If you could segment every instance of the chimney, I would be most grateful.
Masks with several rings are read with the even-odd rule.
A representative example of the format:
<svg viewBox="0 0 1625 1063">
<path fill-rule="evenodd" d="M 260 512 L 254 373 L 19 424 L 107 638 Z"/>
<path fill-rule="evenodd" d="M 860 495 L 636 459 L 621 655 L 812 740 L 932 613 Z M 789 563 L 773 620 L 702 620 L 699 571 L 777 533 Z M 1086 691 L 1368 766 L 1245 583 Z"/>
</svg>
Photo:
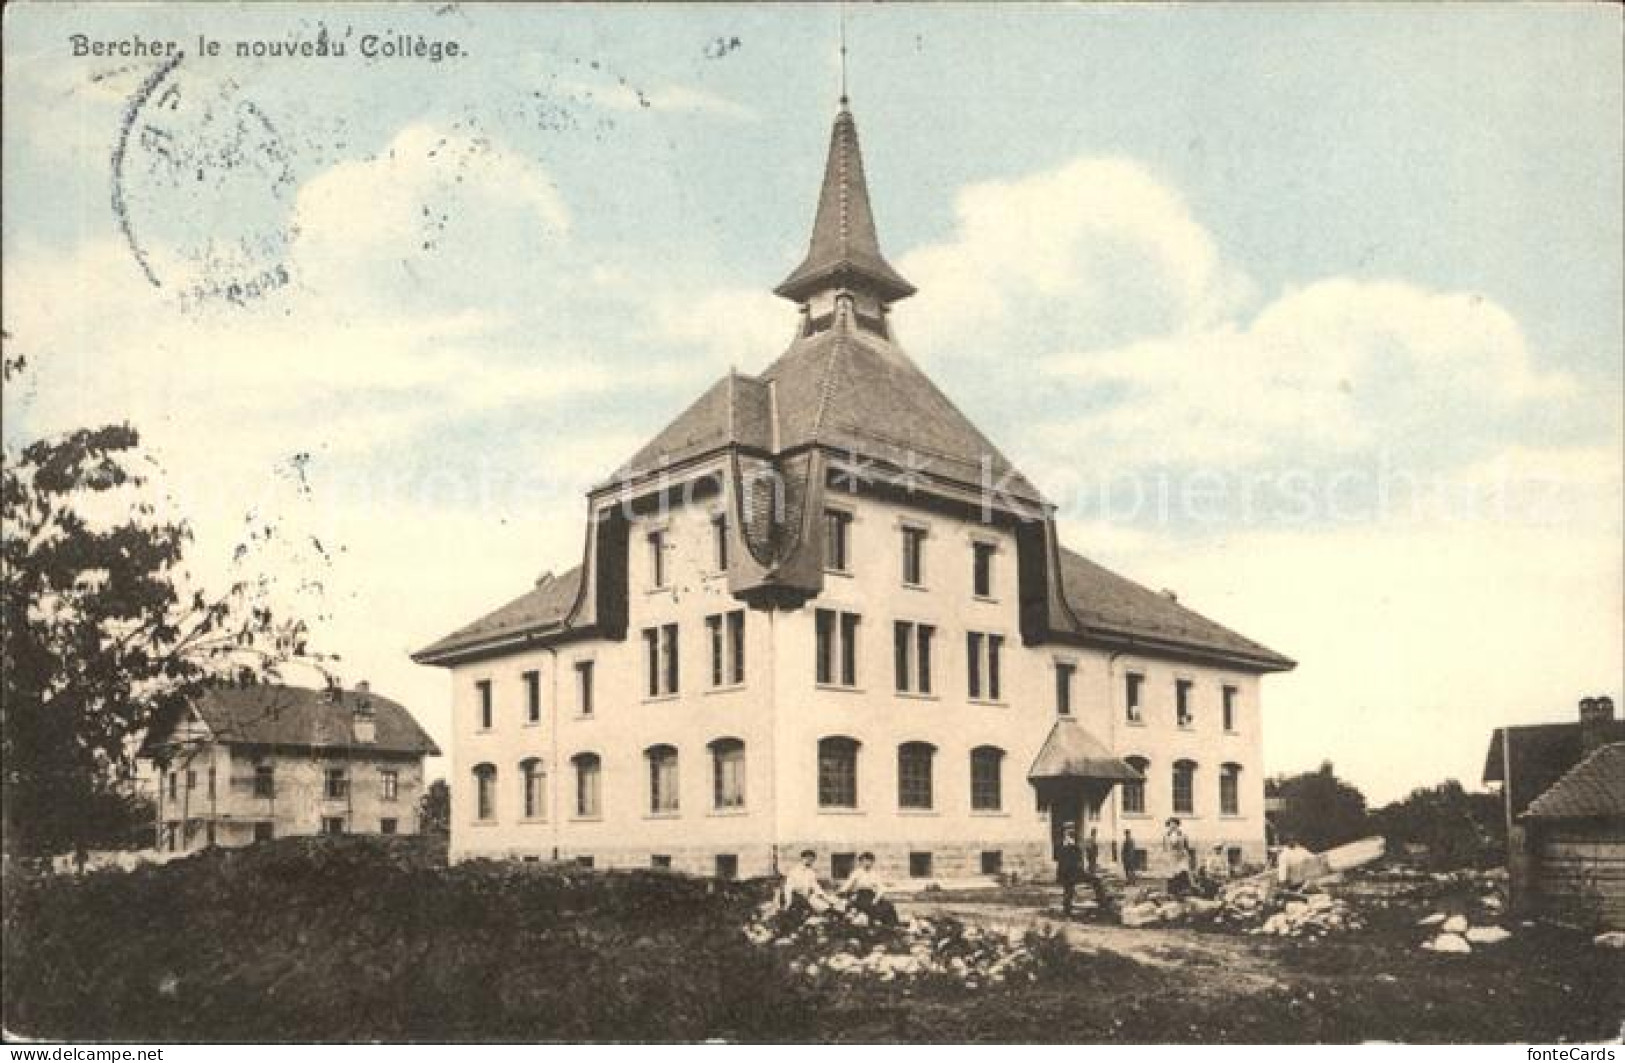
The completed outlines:
<svg viewBox="0 0 1625 1063">
<path fill-rule="evenodd" d="M 1171 602 L 1178 603 L 1178 595 L 1175 590 L 1168 588 L 1163 588 L 1160 593 Z"/>
<path fill-rule="evenodd" d="M 355 700 L 352 712 L 352 720 L 354 740 L 358 744 L 370 745 L 376 741 L 376 728 L 374 711 L 370 696 L 370 682 L 363 680 L 357 683 L 355 690 Z"/>
<path fill-rule="evenodd" d="M 1589 754 L 1601 746 L 1607 744 L 1609 731 L 1614 720 L 1614 704 L 1612 698 L 1608 696 L 1585 697 L 1579 701 L 1579 713 L 1583 754 Z"/>
</svg>

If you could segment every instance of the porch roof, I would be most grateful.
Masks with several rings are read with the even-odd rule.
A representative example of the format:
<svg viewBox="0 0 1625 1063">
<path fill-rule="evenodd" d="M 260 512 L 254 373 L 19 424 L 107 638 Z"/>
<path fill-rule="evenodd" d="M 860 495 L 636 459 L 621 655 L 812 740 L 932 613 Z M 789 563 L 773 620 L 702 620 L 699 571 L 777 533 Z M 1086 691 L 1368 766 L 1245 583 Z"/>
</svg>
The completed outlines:
<svg viewBox="0 0 1625 1063">
<path fill-rule="evenodd" d="M 1141 774 L 1120 758 L 1113 755 L 1105 746 L 1074 719 L 1062 718 L 1057 720 L 1028 773 L 1029 780 L 1035 782 L 1060 779 L 1091 780 L 1110 782 L 1135 781 L 1142 778 Z"/>
</svg>

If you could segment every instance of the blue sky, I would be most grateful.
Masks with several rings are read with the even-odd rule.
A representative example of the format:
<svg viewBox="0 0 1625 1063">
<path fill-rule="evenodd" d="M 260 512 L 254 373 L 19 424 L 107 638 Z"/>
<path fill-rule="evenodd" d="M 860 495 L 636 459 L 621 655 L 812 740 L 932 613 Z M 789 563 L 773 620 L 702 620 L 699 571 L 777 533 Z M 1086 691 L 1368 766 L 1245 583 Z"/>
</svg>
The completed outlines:
<svg viewBox="0 0 1625 1063">
<path fill-rule="evenodd" d="M 1301 669 L 1267 684 L 1267 757 L 1272 771 L 1333 759 L 1378 798 L 1452 774 L 1474 782 L 1489 726 L 1567 716 L 1580 694 L 1620 691 L 1622 308 L 1620 13 L 1607 5 L 883 6 L 848 8 L 849 79 L 884 247 L 922 293 L 895 311 L 901 342 L 1055 500 L 1071 545 L 1299 658 Z M 410 702 L 443 737 L 445 680 L 403 654 L 521 589 L 543 568 L 567 568 L 580 548 L 581 487 L 604 476 L 723 370 L 760 370 L 787 341 L 793 309 L 766 294 L 802 253 L 837 92 L 834 6 L 11 7 L 5 11 L 5 327 L 39 369 L 5 398 L 7 441 L 96 419 L 129 417 L 146 432 L 199 534 L 199 566 L 228 554 L 244 509 L 273 509 L 341 547 L 317 611 L 348 667 Z M 180 95 L 131 108 L 157 61 L 71 57 L 69 35 L 222 40 L 225 58 L 188 57 L 165 79 Z M 456 40 L 468 55 L 440 63 L 360 58 L 361 36 L 392 33 Z M 235 59 L 235 41 L 312 39 L 323 29 L 350 49 L 343 59 Z M 237 304 L 208 293 L 223 282 L 280 267 L 287 282 Z M 308 451 L 310 494 L 288 497 L 287 458 Z M 133 136 L 117 183 L 111 158 L 131 112 Z M 111 210 L 115 183 L 130 211 L 133 244 Z M 161 154 L 152 119 L 184 143 Z M 143 277 L 134 250 L 157 265 L 158 287 Z"/>
</svg>

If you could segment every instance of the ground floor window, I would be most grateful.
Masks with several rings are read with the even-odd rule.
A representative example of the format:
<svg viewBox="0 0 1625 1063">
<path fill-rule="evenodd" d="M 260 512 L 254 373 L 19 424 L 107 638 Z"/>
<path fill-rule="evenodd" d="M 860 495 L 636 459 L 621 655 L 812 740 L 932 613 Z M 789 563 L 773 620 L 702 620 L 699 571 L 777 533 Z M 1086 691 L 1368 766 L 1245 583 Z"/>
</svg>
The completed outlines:
<svg viewBox="0 0 1625 1063">
<path fill-rule="evenodd" d="M 715 876 L 720 879 L 729 880 L 737 879 L 739 873 L 738 858 L 737 854 L 718 854 L 715 858 Z"/>
<path fill-rule="evenodd" d="M 396 818 L 382 818 L 380 821 L 380 833 L 384 835 L 393 835 L 397 834 L 398 822 Z"/>
<path fill-rule="evenodd" d="M 579 867 L 590 869 L 594 867 L 594 857 L 589 855 L 576 856 L 575 861 Z"/>
<path fill-rule="evenodd" d="M 927 852 L 910 852 L 908 860 L 910 878 L 929 878 L 932 874 L 932 853 Z"/>
<path fill-rule="evenodd" d="M 271 822 L 256 822 L 253 826 L 253 833 L 254 841 L 259 842 L 272 840 L 274 837 L 274 824 Z"/>
<path fill-rule="evenodd" d="M 1239 784 L 1240 766 L 1235 764 L 1224 764 L 1220 774 L 1220 813 L 1226 815 L 1239 815 Z"/>
<path fill-rule="evenodd" d="M 1194 778 L 1196 767 L 1194 762 L 1187 760 L 1180 760 L 1174 764 L 1172 779 L 1172 797 L 1173 811 L 1177 814 L 1194 815 Z"/>
<path fill-rule="evenodd" d="M 573 758 L 576 775 L 576 816 L 585 818 L 598 817 L 601 813 L 601 797 L 600 792 L 601 760 L 596 754 L 582 753 Z"/>
<path fill-rule="evenodd" d="M 980 855 L 980 870 L 983 875 L 997 875 L 1002 873 L 1002 851 L 995 850 L 991 851 L 983 851 Z"/>
<path fill-rule="evenodd" d="M 855 740 L 844 737 L 831 737 L 820 740 L 818 750 L 818 800 L 820 807 L 856 808 L 857 804 L 857 766 L 858 744 Z"/>
<path fill-rule="evenodd" d="M 843 882 L 850 877 L 854 869 L 856 853 L 848 852 L 831 854 L 831 876 L 838 884 Z"/>
<path fill-rule="evenodd" d="M 344 832 L 344 818 L 339 816 L 332 817 L 323 817 L 321 825 L 321 833 L 329 836 L 342 835 Z"/>
<path fill-rule="evenodd" d="M 670 869 L 672 866 L 672 856 L 664 854 L 655 854 L 651 856 L 651 867 L 658 869 Z"/>
<path fill-rule="evenodd" d="M 1124 781 L 1121 785 L 1121 799 L 1122 811 L 1126 814 L 1144 814 L 1146 810 L 1144 776 L 1149 768 L 1149 761 L 1144 757 L 1133 756 L 1126 758 L 1126 763 L 1140 773 L 1142 778 Z"/>
</svg>

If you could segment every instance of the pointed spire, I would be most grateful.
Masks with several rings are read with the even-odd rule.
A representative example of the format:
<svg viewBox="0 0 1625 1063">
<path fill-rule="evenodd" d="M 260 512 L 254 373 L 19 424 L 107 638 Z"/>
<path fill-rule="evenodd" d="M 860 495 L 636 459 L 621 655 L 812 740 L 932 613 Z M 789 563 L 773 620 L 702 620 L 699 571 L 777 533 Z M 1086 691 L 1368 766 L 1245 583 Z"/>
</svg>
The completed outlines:
<svg viewBox="0 0 1625 1063">
<path fill-rule="evenodd" d="M 916 289 L 893 269 L 880 250 L 865 178 L 855 122 L 843 94 L 831 136 L 829 152 L 808 253 L 805 259 L 774 292 L 790 300 L 806 303 L 816 293 L 842 288 L 867 292 L 886 303 L 913 295 Z"/>
</svg>

